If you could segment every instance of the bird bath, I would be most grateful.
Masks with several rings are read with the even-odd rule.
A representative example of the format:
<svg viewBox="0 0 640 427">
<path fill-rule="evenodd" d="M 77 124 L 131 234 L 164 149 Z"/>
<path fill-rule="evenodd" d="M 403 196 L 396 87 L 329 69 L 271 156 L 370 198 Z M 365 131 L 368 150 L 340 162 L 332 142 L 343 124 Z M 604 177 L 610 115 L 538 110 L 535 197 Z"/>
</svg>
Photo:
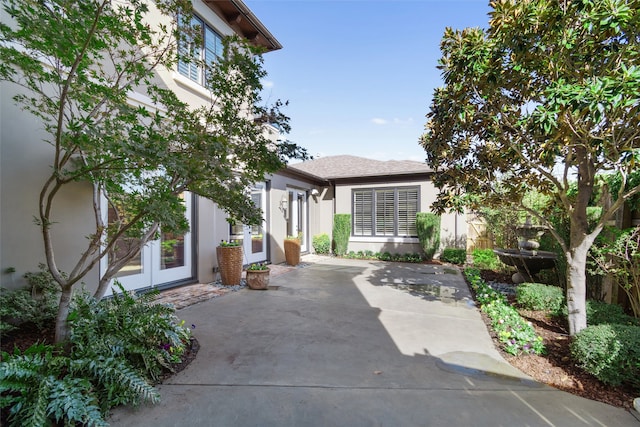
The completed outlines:
<svg viewBox="0 0 640 427">
<path fill-rule="evenodd" d="M 517 284 L 527 282 L 536 282 L 535 277 L 541 270 L 554 268 L 557 254 L 553 252 L 536 250 L 540 247 L 538 240 L 548 228 L 544 226 L 536 225 L 531 224 L 529 217 L 525 224 L 516 228 L 519 238 L 518 249 L 494 249 L 494 252 L 504 264 L 512 266 L 517 269 L 517 273 L 513 273 L 512 281 Z"/>
</svg>

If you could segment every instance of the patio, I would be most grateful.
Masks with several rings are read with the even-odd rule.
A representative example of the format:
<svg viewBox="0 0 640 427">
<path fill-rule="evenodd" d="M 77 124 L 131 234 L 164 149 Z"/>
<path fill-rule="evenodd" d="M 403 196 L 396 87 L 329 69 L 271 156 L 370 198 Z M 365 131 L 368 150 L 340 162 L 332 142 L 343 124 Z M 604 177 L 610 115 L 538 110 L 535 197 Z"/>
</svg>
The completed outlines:
<svg viewBox="0 0 640 427">
<path fill-rule="evenodd" d="M 604 425 L 637 426 L 637 420 L 624 410 L 574 396 L 534 382 L 505 362 L 496 351 L 461 275 L 437 266 L 321 258 L 308 265 L 271 278 L 278 290 L 262 291 L 243 290 L 186 307 L 178 315 L 188 323 L 198 325 L 194 333 L 201 345 L 197 358 L 188 367 L 159 387 L 163 400 L 159 405 L 116 409 L 109 421 L 113 426 L 150 426 L 199 425 L 234 426 L 423 425 L 438 426 L 465 425 L 490 425 L 569 426 Z"/>
</svg>

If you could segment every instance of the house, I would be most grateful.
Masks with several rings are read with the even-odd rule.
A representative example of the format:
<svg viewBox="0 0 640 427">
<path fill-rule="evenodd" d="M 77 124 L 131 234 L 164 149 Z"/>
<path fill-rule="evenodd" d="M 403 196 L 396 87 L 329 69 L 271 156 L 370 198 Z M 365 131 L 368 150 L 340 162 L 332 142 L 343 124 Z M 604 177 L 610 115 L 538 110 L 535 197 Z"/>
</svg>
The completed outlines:
<svg viewBox="0 0 640 427">
<path fill-rule="evenodd" d="M 315 234 L 331 232 L 334 213 L 351 213 L 354 219 L 354 229 L 348 249 L 397 252 L 419 252 L 414 227 L 415 213 L 428 210 L 436 192 L 431 182 L 432 172 L 423 163 L 394 161 L 381 162 L 350 156 L 336 156 L 295 164 L 256 183 L 251 190 L 250 198 L 264 211 L 263 223 L 257 226 L 229 225 L 227 215 L 212 202 L 188 193 L 183 194 L 190 231 L 183 235 L 161 234 L 160 238 L 146 245 L 140 255 L 119 271 L 117 279 L 129 290 L 162 289 L 192 283 L 207 283 L 217 280 L 216 248 L 221 240 L 237 240 L 243 243 L 245 264 L 264 261 L 279 263 L 284 261 L 283 240 L 288 235 L 302 235 L 302 252 L 311 252 L 310 241 Z M 0 101 L 0 273 L 0 285 L 12 288 L 24 286 L 23 273 L 35 271 L 44 260 L 42 236 L 32 220 L 38 211 L 38 194 L 47 175 L 52 149 L 41 141 L 47 137 L 34 117 L 16 106 L 12 99 L 21 89 L 6 83 L 0 83 L 3 95 Z M 223 36 L 237 34 L 273 52 L 283 47 L 241 0 L 194 0 L 194 20 L 202 29 L 206 49 L 195 50 L 202 56 L 218 48 Z M 59 195 L 53 232 L 56 260 L 61 269 L 69 271 L 86 247 L 86 237 L 92 233 L 94 222 L 90 184 L 78 181 L 71 190 Z M 208 104 L 211 95 L 204 86 L 203 72 L 192 64 L 178 63 L 174 69 L 158 69 L 157 77 L 182 100 L 195 107 Z M 464 215 L 444 215 L 442 223 L 442 237 L 450 243 L 465 239 Z M 103 261 L 83 278 L 88 291 L 94 289 L 106 266 Z M 141 94 L 131 93 L 131 104 L 149 104 L 150 100 Z M 266 125 L 264 130 L 277 139 L 278 131 Z"/>
<path fill-rule="evenodd" d="M 15 271 L 0 275 L 0 285 L 12 288 L 24 286 L 23 273 L 38 270 L 38 264 L 45 261 L 43 238 L 33 220 L 38 213 L 38 201 L 39 193 L 48 175 L 52 154 L 52 148 L 42 141 L 48 138 L 37 118 L 16 106 L 13 97 L 21 93 L 21 87 L 2 81 L 0 89 L 3 95 L 0 101 L 0 271 Z M 128 289 L 161 288 L 196 282 L 210 282 L 216 280 L 215 249 L 221 240 L 245 239 L 246 263 L 268 259 L 266 239 L 250 238 L 263 234 L 264 227 L 230 227 L 223 212 L 208 200 L 183 193 L 191 232 L 179 236 L 166 233 L 145 247 L 140 255 L 122 269 L 116 278 Z M 281 44 L 241 0 L 193 0 L 193 22 L 199 24 L 204 48 L 192 49 L 191 53 L 208 62 L 222 50 L 222 40 L 225 36 L 238 35 L 265 49 L 267 53 L 282 48 Z M 71 189 L 56 195 L 55 223 L 52 229 L 56 261 L 62 271 L 70 271 L 86 248 L 87 238 L 95 227 L 92 204 L 92 191 L 89 183 L 77 182 Z M 180 62 L 172 69 L 156 68 L 156 76 L 161 86 L 171 90 L 183 101 L 195 108 L 210 105 L 211 94 L 204 85 L 204 70 L 192 63 Z M 84 277 L 84 283 L 89 290 L 95 287 L 106 266 L 103 262 Z M 128 103 L 155 108 L 154 102 L 143 93 L 131 92 Z M 267 190 L 265 183 L 257 183 L 251 196 L 258 204 L 265 205 Z M 152 6 L 148 16 L 151 23 L 170 24 L 170 17 L 162 14 Z M 265 124 L 265 131 L 277 139 L 277 130 Z M 3 10 L 3 22 L 10 21 Z"/>
<path fill-rule="evenodd" d="M 432 181 L 433 171 L 424 163 L 413 161 L 379 161 L 356 156 L 343 155 L 325 157 L 288 166 L 280 175 L 291 178 L 298 178 L 313 185 L 308 202 L 309 206 L 308 233 L 303 228 L 303 234 L 313 235 L 324 232 L 331 234 L 333 214 L 350 214 L 352 218 L 352 231 L 348 247 L 348 251 L 363 251 L 401 253 L 420 253 L 421 249 L 417 237 L 415 222 L 416 212 L 429 212 L 431 204 L 435 201 L 437 191 Z M 466 242 L 466 220 L 464 214 L 446 214 L 441 217 L 441 246 L 464 246 Z M 299 231 L 290 227 L 290 231 Z"/>
</svg>

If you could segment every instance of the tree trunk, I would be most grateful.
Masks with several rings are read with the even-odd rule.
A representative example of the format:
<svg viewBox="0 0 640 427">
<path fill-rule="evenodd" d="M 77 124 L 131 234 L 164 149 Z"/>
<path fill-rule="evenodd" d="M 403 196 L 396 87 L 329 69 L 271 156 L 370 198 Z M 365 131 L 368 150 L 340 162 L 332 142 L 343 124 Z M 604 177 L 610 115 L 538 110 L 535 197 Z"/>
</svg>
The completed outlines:
<svg viewBox="0 0 640 427">
<path fill-rule="evenodd" d="M 72 295 L 72 286 L 64 286 L 61 291 L 60 300 L 55 326 L 55 343 L 63 343 L 69 338 L 69 329 L 67 319 L 69 314 Z"/>
<path fill-rule="evenodd" d="M 572 337 L 587 326 L 586 315 L 586 264 L 588 252 L 591 245 L 588 239 L 584 239 L 575 247 L 570 248 L 567 258 L 567 270 L 566 274 L 567 280 L 567 300 L 568 312 L 569 332 Z"/>
</svg>

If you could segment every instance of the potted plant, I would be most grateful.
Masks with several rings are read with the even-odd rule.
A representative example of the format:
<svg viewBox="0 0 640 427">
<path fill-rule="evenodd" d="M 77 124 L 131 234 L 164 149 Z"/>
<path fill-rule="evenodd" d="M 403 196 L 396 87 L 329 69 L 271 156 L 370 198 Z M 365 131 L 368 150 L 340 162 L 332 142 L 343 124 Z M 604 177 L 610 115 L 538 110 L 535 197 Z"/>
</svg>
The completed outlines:
<svg viewBox="0 0 640 427">
<path fill-rule="evenodd" d="M 239 285 L 241 283 L 243 262 L 243 250 L 240 242 L 234 241 L 227 242 L 223 240 L 216 249 L 217 259 L 222 285 L 229 286 Z"/>
<path fill-rule="evenodd" d="M 246 282 L 250 289 L 257 290 L 264 290 L 268 289 L 269 282 L 270 276 L 270 270 L 266 263 L 256 263 L 252 264 L 247 268 L 246 273 Z"/>
<path fill-rule="evenodd" d="M 301 235 L 296 236 L 288 236 L 284 241 L 284 249 L 286 262 L 288 265 L 295 266 L 299 264 L 300 262 Z"/>
</svg>

